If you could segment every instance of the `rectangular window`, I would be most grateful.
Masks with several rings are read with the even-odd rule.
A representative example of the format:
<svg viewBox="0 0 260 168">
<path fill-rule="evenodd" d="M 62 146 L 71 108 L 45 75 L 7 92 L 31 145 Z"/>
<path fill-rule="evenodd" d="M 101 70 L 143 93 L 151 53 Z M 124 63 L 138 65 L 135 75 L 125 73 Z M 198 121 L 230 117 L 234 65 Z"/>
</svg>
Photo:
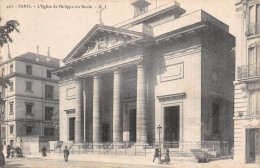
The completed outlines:
<svg viewBox="0 0 260 168">
<path fill-rule="evenodd" d="M 259 34 L 259 27 L 260 29 L 259 20 L 259 4 L 250 6 L 249 7 L 247 14 L 247 18 L 246 18 L 248 26 L 247 24 L 247 27 L 246 36 L 250 36 Z"/>
<path fill-rule="evenodd" d="M 249 24 L 255 23 L 256 19 L 255 21 L 256 18 L 255 17 L 255 10 L 254 6 L 250 6 L 249 9 Z"/>
<path fill-rule="evenodd" d="M 10 74 L 14 73 L 13 72 L 13 65 L 10 65 Z"/>
<path fill-rule="evenodd" d="M 30 114 L 28 115 L 32 114 L 32 109 L 33 105 L 31 104 L 26 104 L 26 114 Z"/>
<path fill-rule="evenodd" d="M 13 91 L 13 83 L 14 82 L 10 81 L 10 91 Z"/>
<path fill-rule="evenodd" d="M 10 147 L 14 147 L 14 141 L 12 140 L 10 140 Z"/>
<path fill-rule="evenodd" d="M 13 114 L 14 113 L 13 108 L 13 103 L 10 103 L 10 114 Z"/>
<path fill-rule="evenodd" d="M 32 75 L 32 66 L 28 65 L 26 67 L 26 73 Z"/>
<path fill-rule="evenodd" d="M 10 134 L 13 134 L 14 130 L 14 126 L 10 126 Z"/>
<path fill-rule="evenodd" d="M 259 115 L 260 106 L 259 103 L 260 105 L 259 100 L 259 94 L 260 90 L 254 89 L 255 90 L 250 90 L 249 93 L 249 114 L 252 115 Z"/>
<path fill-rule="evenodd" d="M 32 91 L 32 82 L 26 82 L 26 91 Z"/>
<path fill-rule="evenodd" d="M 256 62 L 256 54 L 255 47 L 252 47 L 248 49 L 248 65 L 255 64 Z"/>
<path fill-rule="evenodd" d="M 250 77 L 253 76 L 257 76 L 259 74 L 258 61 L 259 53 L 260 49 L 259 51 L 259 46 L 254 46 L 256 47 L 252 47 L 248 48 L 248 70 L 247 68 L 248 74 L 246 74 Z"/>
<path fill-rule="evenodd" d="M 52 77 L 52 73 L 51 70 L 47 70 L 47 78 L 51 78 Z"/>
<path fill-rule="evenodd" d="M 52 107 L 45 107 L 45 120 L 52 120 L 53 114 L 53 112 L 54 108 Z"/>
<path fill-rule="evenodd" d="M 32 134 L 33 127 L 32 126 L 28 126 L 27 128 L 26 126 L 26 134 Z"/>
<path fill-rule="evenodd" d="M 54 136 L 54 128 L 44 128 L 44 136 Z"/>
<path fill-rule="evenodd" d="M 53 98 L 53 86 L 47 85 L 45 85 L 45 98 Z"/>
</svg>

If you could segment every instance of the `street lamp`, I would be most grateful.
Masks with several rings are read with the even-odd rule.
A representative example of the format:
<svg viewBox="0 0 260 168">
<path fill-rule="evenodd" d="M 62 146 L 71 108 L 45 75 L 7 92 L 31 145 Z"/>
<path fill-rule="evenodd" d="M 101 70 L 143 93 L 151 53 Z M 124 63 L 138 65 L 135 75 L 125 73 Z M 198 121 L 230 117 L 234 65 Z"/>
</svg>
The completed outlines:
<svg viewBox="0 0 260 168">
<path fill-rule="evenodd" d="M 5 102 L 0 96 L 0 157 L 3 157 L 1 160 L 0 158 L 0 165 L 4 165 L 5 160 L 4 157 L 3 150 L 2 152 L 3 148 L 3 144 L 1 134 L 2 134 L 1 132 L 2 126 L 1 128 L 1 123 L 5 122 L 4 121 L 5 116 L 4 114 L 4 110 Z"/>
<path fill-rule="evenodd" d="M 161 148 L 160 139 L 160 135 L 162 131 L 162 128 L 160 124 L 159 124 L 157 128 L 157 132 L 159 133 L 159 157 L 158 162 L 161 163 Z"/>
</svg>

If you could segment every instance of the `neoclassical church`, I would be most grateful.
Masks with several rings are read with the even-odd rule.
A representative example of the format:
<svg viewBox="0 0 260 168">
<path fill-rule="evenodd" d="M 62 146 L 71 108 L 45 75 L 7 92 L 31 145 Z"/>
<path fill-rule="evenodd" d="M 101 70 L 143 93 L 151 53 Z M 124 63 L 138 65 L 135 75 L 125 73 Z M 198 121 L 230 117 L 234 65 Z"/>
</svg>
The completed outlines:
<svg viewBox="0 0 260 168">
<path fill-rule="evenodd" d="M 138 0 L 133 3 L 134 9 L 134 17 L 130 19 L 113 26 L 98 24 L 91 29 L 63 60 L 65 65 L 54 71 L 60 78 L 60 140 L 64 142 L 73 141 L 77 143 L 89 142 L 94 143 L 111 142 L 115 143 L 130 142 L 134 144 L 152 144 L 158 142 L 159 138 L 157 130 L 158 125 L 162 125 L 162 133 L 159 139 L 163 142 L 178 142 L 227 141 L 232 147 L 233 139 L 233 84 L 235 69 L 234 54 L 232 50 L 235 44 L 235 38 L 229 32 L 229 26 L 202 10 L 188 13 L 175 1 L 156 8 L 152 10 L 147 10 L 150 3 L 144 0 Z"/>
</svg>

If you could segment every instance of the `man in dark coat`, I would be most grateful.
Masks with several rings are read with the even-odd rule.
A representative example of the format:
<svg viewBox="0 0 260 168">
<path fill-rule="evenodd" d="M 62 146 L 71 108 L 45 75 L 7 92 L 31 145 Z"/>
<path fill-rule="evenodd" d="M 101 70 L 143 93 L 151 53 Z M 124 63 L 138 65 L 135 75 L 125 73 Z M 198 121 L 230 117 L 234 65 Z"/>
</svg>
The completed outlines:
<svg viewBox="0 0 260 168">
<path fill-rule="evenodd" d="M 11 149 L 10 145 L 7 145 L 6 152 L 7 150 L 7 156 L 5 157 L 9 158 L 10 156 Z"/>
<path fill-rule="evenodd" d="M 5 157 L 2 151 L 3 149 L 3 147 L 0 143 L 0 168 L 4 167 L 5 165 Z"/>
<path fill-rule="evenodd" d="M 46 157 L 47 156 L 46 151 L 46 149 L 44 145 L 43 144 L 42 151 L 42 157 Z"/>
<path fill-rule="evenodd" d="M 153 163 L 156 157 L 159 159 L 159 149 L 157 144 L 155 147 L 155 151 L 153 161 Z"/>
<path fill-rule="evenodd" d="M 65 162 L 68 162 L 69 150 L 68 151 L 67 146 L 65 146 L 64 152 L 64 156 Z"/>
</svg>

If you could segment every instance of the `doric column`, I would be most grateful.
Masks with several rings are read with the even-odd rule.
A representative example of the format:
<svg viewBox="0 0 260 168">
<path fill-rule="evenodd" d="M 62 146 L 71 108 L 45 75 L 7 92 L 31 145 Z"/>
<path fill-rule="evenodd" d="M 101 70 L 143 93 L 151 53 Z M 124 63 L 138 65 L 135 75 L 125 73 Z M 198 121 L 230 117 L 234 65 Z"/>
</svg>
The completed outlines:
<svg viewBox="0 0 260 168">
<path fill-rule="evenodd" d="M 97 75 L 95 75 L 93 81 L 93 143 L 98 143 L 100 142 L 101 126 L 101 122 L 100 105 L 100 77 Z"/>
<path fill-rule="evenodd" d="M 82 121 L 83 116 L 82 109 L 83 111 L 82 106 L 82 93 L 83 95 L 82 86 L 82 82 L 79 80 L 77 80 L 76 83 L 76 100 L 75 117 L 75 143 L 82 143 L 83 141 L 83 119 Z"/>
<path fill-rule="evenodd" d="M 115 143 L 122 142 L 122 132 L 121 115 L 121 99 L 120 95 L 121 85 L 121 71 L 117 69 L 117 70 L 114 71 L 114 77 L 113 94 L 113 142 Z"/>
<path fill-rule="evenodd" d="M 87 117 L 86 102 L 87 97 L 86 92 L 87 87 L 86 86 L 86 82 L 84 79 L 83 84 L 83 126 L 84 124 L 83 128 L 84 132 L 83 134 L 84 140 L 83 138 L 85 144 L 86 142 L 86 135 L 87 131 L 86 122 L 87 118 L 85 117 Z"/>
<path fill-rule="evenodd" d="M 146 72 L 146 68 L 144 64 L 139 64 L 137 67 L 137 105 L 136 128 L 137 129 L 136 132 L 137 133 L 136 137 L 136 143 L 140 144 L 144 144 L 147 143 L 147 130 L 146 111 Z"/>
</svg>

